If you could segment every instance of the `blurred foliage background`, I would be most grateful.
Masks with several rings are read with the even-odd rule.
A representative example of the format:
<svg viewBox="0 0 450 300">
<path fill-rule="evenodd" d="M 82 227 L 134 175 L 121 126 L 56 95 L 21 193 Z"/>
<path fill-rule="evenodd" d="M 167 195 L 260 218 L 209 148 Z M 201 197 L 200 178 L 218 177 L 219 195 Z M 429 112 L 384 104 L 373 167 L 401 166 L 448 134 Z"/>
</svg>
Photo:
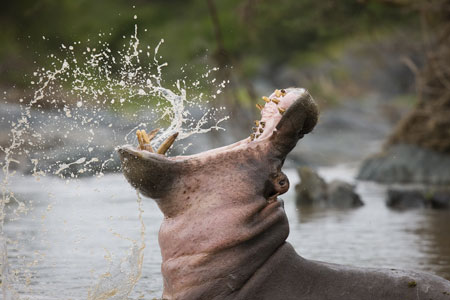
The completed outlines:
<svg viewBox="0 0 450 300">
<path fill-rule="evenodd" d="M 36 65 L 47 65 L 47 53 L 61 54 L 60 45 L 80 41 L 95 40 L 98 33 L 107 33 L 102 39 L 110 44 L 112 50 L 120 49 L 124 35 L 128 36 L 134 32 L 134 24 L 138 24 L 141 42 L 154 46 L 162 38 L 166 39 L 162 54 L 169 65 L 167 71 L 169 78 L 176 78 L 182 65 L 191 66 L 186 70 L 194 76 L 205 64 L 222 66 L 223 76 L 234 76 L 237 85 L 269 70 L 278 69 L 282 66 L 301 67 L 330 56 L 348 42 L 376 35 L 393 33 L 398 27 L 418 29 L 417 13 L 407 1 L 365 1 L 347 0 L 343 1 L 283 0 L 279 1 L 267 0 L 224 1 L 202 0 L 169 1 L 147 0 L 126 1 L 122 0 L 39 0 L 22 0 L 4 2 L 0 14 L 0 85 L 5 86 L 13 85 L 26 86 L 23 74 L 32 72 Z"/>
</svg>

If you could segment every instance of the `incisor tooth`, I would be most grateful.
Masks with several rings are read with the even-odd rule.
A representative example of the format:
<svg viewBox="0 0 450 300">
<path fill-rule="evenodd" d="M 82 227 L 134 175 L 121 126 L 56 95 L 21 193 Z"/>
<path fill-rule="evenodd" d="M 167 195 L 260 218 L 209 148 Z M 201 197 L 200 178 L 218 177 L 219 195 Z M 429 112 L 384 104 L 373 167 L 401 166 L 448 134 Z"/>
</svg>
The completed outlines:
<svg viewBox="0 0 450 300">
<path fill-rule="evenodd" d="M 256 104 L 256 107 L 260 110 L 264 109 L 263 108 L 263 106 L 259 104 Z"/>
<path fill-rule="evenodd" d="M 154 150 L 150 144 L 150 140 L 151 140 L 148 135 L 147 135 L 145 130 L 141 130 L 140 133 L 141 139 L 143 143 L 144 144 L 140 145 L 141 150 L 146 150 L 150 152 L 154 153 Z M 155 136 L 151 137 L 152 138 Z"/>
<path fill-rule="evenodd" d="M 159 154 L 165 154 L 167 151 L 171 146 L 174 142 L 177 136 L 178 136 L 178 132 L 176 132 L 176 133 L 168 137 L 161 145 L 158 149 L 157 152 Z"/>
<path fill-rule="evenodd" d="M 270 99 L 268 97 L 264 96 L 261 98 L 267 103 L 271 102 L 270 101 Z"/>
<path fill-rule="evenodd" d="M 140 130 L 138 130 L 137 129 L 136 134 L 138 141 L 139 145 L 139 149 L 143 150 L 144 144 L 142 134 Z"/>
<path fill-rule="evenodd" d="M 147 135 L 145 130 L 141 130 L 142 139 L 144 143 L 145 144 L 149 144 L 150 142 L 148 135 Z"/>
<path fill-rule="evenodd" d="M 148 138 L 150 142 L 155 136 L 156 136 L 160 129 L 158 128 L 153 130 L 148 134 Z"/>
</svg>

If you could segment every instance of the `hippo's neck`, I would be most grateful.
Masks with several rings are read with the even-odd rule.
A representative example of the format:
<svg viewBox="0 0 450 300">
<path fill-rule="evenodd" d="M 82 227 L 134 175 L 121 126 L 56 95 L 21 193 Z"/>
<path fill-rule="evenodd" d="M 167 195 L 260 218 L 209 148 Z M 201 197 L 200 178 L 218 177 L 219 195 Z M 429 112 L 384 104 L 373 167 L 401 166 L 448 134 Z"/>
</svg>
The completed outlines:
<svg viewBox="0 0 450 300">
<path fill-rule="evenodd" d="M 188 212 L 174 218 L 166 218 L 160 228 L 159 239 L 163 259 L 162 270 L 164 281 L 164 299 L 223 299 L 231 297 L 239 291 L 249 279 L 285 241 L 289 232 L 288 222 L 281 202 L 276 202 L 268 205 L 264 200 L 259 198 L 241 205 L 235 203 L 229 206 L 211 207 L 204 211 Z"/>
</svg>

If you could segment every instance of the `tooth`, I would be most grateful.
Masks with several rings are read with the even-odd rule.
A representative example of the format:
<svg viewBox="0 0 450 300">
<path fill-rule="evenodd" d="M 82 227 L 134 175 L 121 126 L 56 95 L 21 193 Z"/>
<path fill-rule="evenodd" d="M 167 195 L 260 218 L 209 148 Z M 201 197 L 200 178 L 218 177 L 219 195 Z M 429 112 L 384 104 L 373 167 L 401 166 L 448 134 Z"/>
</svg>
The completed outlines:
<svg viewBox="0 0 450 300">
<path fill-rule="evenodd" d="M 251 141 L 253 141 L 255 137 L 255 135 L 253 132 L 250 136 Z"/>
<path fill-rule="evenodd" d="M 143 143 L 144 144 L 140 145 L 141 150 L 146 150 L 150 152 L 154 153 L 154 151 L 151 145 L 150 144 L 150 140 L 151 140 L 148 135 L 147 135 L 145 130 L 141 130 L 140 132 L 140 136 Z M 151 138 L 152 138 L 155 136 L 153 135 Z"/>
<path fill-rule="evenodd" d="M 271 99 L 274 103 L 279 104 L 280 100 L 276 99 Z"/>
<path fill-rule="evenodd" d="M 137 129 L 136 134 L 138 141 L 139 145 L 139 149 L 143 150 L 144 144 L 141 131 L 139 129 L 138 131 Z"/>
<path fill-rule="evenodd" d="M 286 95 L 286 91 L 283 89 L 281 90 L 282 96 L 285 96 Z"/>
<path fill-rule="evenodd" d="M 268 97 L 264 96 L 261 98 L 267 103 L 271 102 L 270 101 L 270 99 Z"/>
<path fill-rule="evenodd" d="M 263 133 L 264 130 L 261 128 L 259 130 L 260 133 Z"/>
<path fill-rule="evenodd" d="M 260 110 L 264 109 L 263 108 L 263 106 L 259 104 L 256 104 L 256 107 Z"/>
<path fill-rule="evenodd" d="M 266 121 L 265 123 L 265 121 L 261 121 L 260 123 L 263 129 L 265 126 Z"/>
<path fill-rule="evenodd" d="M 144 143 L 145 144 L 149 144 L 150 142 L 148 135 L 147 135 L 145 130 L 141 130 L 142 139 Z"/>
<path fill-rule="evenodd" d="M 256 132 L 258 128 L 256 127 L 252 127 L 252 131 L 255 132 Z"/>
<path fill-rule="evenodd" d="M 174 142 L 177 136 L 178 136 L 178 132 L 168 137 L 161 145 L 158 149 L 157 152 L 159 154 L 165 154 L 167 151 L 171 146 Z"/>
<path fill-rule="evenodd" d="M 275 92 L 274 91 L 276 97 L 281 97 L 282 96 L 282 92 L 280 90 L 276 89 Z"/>
<path fill-rule="evenodd" d="M 255 120 L 254 122 L 256 127 L 257 126 L 258 127 L 260 123 L 260 121 L 258 120 Z"/>
<path fill-rule="evenodd" d="M 282 108 L 278 107 L 278 111 L 281 112 L 279 113 L 283 115 L 286 110 Z"/>
<path fill-rule="evenodd" d="M 156 136 L 160 129 L 158 128 L 153 130 L 148 134 L 149 143 L 155 136 Z"/>
<path fill-rule="evenodd" d="M 258 133 L 255 137 L 256 140 L 260 135 Z"/>
</svg>

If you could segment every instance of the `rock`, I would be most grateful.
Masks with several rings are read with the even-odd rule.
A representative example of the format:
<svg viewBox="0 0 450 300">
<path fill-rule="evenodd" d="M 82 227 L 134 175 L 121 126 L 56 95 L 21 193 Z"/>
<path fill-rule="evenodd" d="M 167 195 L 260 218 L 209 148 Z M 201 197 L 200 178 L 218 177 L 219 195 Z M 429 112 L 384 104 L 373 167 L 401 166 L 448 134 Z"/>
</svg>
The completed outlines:
<svg viewBox="0 0 450 300">
<path fill-rule="evenodd" d="M 392 147 L 380 154 L 369 158 L 364 161 L 358 173 L 357 178 L 361 180 L 366 180 L 375 181 L 383 183 L 417 183 L 439 185 L 441 186 L 450 184 L 450 155 L 443 154 L 427 149 L 412 145 L 400 144 Z"/>
<path fill-rule="evenodd" d="M 450 189 L 442 189 L 432 190 L 424 188 L 424 189 L 393 188 L 388 190 L 387 194 L 386 205 L 389 207 L 397 209 L 423 208 L 446 209 L 450 208 Z"/>
<path fill-rule="evenodd" d="M 358 207 L 364 205 L 358 194 L 355 193 L 355 186 L 343 181 L 339 180 L 334 180 L 328 184 L 328 203 L 333 207 L 341 208 Z"/>
<path fill-rule="evenodd" d="M 296 202 L 298 206 L 316 206 L 321 207 L 346 208 L 354 208 L 364 205 L 357 193 L 355 191 L 355 186 L 340 180 L 335 180 L 328 184 L 313 170 L 307 167 L 301 167 L 297 170 L 302 181 L 295 187 L 297 194 Z"/>
<path fill-rule="evenodd" d="M 424 196 L 420 191 L 412 190 L 413 191 L 406 190 L 402 190 L 390 189 L 387 193 L 387 199 L 386 204 L 388 207 L 400 209 L 415 208 L 421 208 L 429 206 L 428 200 Z"/>
<path fill-rule="evenodd" d="M 297 193 L 297 205 L 303 205 L 322 204 L 326 203 L 327 199 L 327 185 L 325 181 L 314 171 L 310 168 L 306 167 L 301 167 L 297 169 L 301 179 L 300 183 L 296 185 L 295 189 Z"/>
<path fill-rule="evenodd" d="M 438 191 L 432 194 L 431 203 L 433 208 L 442 209 L 449 209 L 450 207 L 450 191 Z"/>
</svg>

